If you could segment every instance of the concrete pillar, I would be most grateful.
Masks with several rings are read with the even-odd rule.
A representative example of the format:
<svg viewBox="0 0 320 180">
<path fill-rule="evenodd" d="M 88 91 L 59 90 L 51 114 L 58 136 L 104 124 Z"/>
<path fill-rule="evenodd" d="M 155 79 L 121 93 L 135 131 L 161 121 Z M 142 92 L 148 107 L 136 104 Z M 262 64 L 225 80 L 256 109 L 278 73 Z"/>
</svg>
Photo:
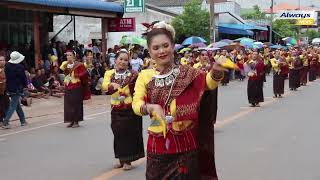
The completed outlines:
<svg viewBox="0 0 320 180">
<path fill-rule="evenodd" d="M 101 21 L 102 26 L 101 29 L 102 27 L 101 33 L 102 31 L 102 43 L 101 41 L 102 45 L 101 51 L 102 55 L 102 60 L 105 61 L 106 59 L 107 43 L 106 38 L 106 34 L 108 31 L 107 27 L 108 21 L 108 19 L 106 18 L 102 18 Z"/>
<path fill-rule="evenodd" d="M 35 64 L 35 65 L 36 70 L 39 66 L 39 61 L 41 60 L 40 43 L 40 16 L 39 12 L 34 12 L 33 17 L 33 23 L 34 39 L 34 44 L 35 58 L 34 56 Z"/>
</svg>

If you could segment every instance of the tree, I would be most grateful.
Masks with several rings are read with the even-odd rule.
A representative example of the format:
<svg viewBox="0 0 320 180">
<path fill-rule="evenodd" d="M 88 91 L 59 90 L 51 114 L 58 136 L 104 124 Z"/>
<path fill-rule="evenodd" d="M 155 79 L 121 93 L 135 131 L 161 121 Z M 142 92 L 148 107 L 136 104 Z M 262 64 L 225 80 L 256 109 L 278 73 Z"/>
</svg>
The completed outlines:
<svg viewBox="0 0 320 180">
<path fill-rule="evenodd" d="M 280 34 L 281 35 L 285 37 L 294 37 L 298 38 L 298 27 L 299 26 L 295 25 L 294 20 L 278 19 L 274 21 L 272 25 L 273 30 Z"/>
<path fill-rule="evenodd" d="M 308 37 L 308 40 L 311 41 L 315 38 L 316 38 L 320 37 L 320 32 L 316 32 L 316 31 L 312 29 L 310 30 L 305 32 L 303 35 Z"/>
<path fill-rule="evenodd" d="M 242 14 L 241 15 L 242 18 L 250 20 L 254 20 L 267 19 L 265 13 L 263 13 L 258 5 L 254 5 L 252 10 L 248 12 L 246 12 Z"/>
<path fill-rule="evenodd" d="M 204 38 L 209 41 L 209 19 L 210 21 L 209 13 L 207 10 L 201 9 L 201 1 L 199 0 L 189 0 L 184 6 L 184 10 L 182 14 L 178 16 L 173 19 L 171 25 L 175 28 L 176 32 L 176 38 L 178 41 L 182 37 L 199 36 Z"/>
</svg>

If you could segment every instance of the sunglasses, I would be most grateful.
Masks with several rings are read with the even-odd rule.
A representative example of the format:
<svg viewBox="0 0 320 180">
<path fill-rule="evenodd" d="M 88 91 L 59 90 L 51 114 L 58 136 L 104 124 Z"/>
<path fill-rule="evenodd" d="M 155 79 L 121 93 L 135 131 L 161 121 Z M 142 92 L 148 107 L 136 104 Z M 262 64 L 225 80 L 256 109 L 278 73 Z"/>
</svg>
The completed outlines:
<svg viewBox="0 0 320 180">
<path fill-rule="evenodd" d="M 201 56 L 208 56 L 208 54 L 201 54 Z"/>
</svg>

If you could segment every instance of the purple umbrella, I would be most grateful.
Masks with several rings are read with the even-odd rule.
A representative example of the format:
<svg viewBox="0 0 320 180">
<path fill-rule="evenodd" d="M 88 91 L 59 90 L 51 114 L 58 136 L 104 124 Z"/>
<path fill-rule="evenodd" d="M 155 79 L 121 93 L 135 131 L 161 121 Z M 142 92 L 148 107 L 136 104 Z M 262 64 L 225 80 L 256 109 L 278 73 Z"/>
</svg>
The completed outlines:
<svg viewBox="0 0 320 180">
<path fill-rule="evenodd" d="M 218 42 L 224 42 L 229 44 L 233 43 L 233 41 L 228 39 L 223 39 Z"/>
<path fill-rule="evenodd" d="M 197 43 L 193 44 L 187 47 L 192 48 L 196 48 L 203 47 L 207 47 L 207 45 L 203 43 Z"/>
<path fill-rule="evenodd" d="M 182 48 L 184 47 L 180 44 L 175 44 L 175 50 L 177 50 Z"/>
<path fill-rule="evenodd" d="M 228 43 L 219 41 L 220 42 L 213 43 L 208 46 L 210 48 L 221 48 L 225 46 L 230 45 Z"/>
</svg>

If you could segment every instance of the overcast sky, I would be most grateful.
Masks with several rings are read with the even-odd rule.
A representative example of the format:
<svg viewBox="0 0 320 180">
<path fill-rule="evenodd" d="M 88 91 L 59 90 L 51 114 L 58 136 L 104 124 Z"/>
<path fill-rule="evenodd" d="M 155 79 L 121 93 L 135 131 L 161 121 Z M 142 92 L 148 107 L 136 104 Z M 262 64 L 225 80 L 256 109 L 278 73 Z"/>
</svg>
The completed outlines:
<svg viewBox="0 0 320 180">
<path fill-rule="evenodd" d="M 258 5 L 263 9 L 265 9 L 270 8 L 271 0 L 228 0 L 231 1 L 235 1 L 240 4 L 242 8 L 249 8 L 257 4 Z M 320 8 L 320 0 L 300 0 L 300 4 L 302 6 L 308 6 L 313 5 L 319 8 Z M 287 3 L 294 4 L 298 5 L 299 1 L 299 0 L 274 0 L 275 4 L 283 3 Z"/>
</svg>

